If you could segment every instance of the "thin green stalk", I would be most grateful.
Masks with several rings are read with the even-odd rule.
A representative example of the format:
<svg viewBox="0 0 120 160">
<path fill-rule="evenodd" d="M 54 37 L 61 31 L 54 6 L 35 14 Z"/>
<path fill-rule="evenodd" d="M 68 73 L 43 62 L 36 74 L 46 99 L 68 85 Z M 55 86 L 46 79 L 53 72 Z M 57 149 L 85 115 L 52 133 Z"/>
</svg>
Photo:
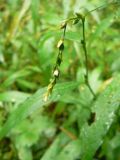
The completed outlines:
<svg viewBox="0 0 120 160">
<path fill-rule="evenodd" d="M 81 44 L 82 44 L 85 57 L 85 66 L 86 70 L 85 79 L 86 84 L 94 97 L 95 99 L 96 96 L 90 85 L 89 81 L 89 77 L 88 66 L 88 55 L 86 46 L 86 42 L 85 29 L 85 17 L 82 17 L 82 30 L 83 38 L 81 42 Z"/>
<path fill-rule="evenodd" d="M 96 8 L 89 11 L 85 14 L 85 17 L 90 14 L 90 13 L 100 9 L 100 10 L 105 8 L 109 5 L 114 5 L 112 6 L 117 5 L 117 6 L 120 5 L 120 1 L 114 1 L 116 2 L 112 1 L 114 2 L 109 2 L 100 6 L 96 7 Z"/>
</svg>

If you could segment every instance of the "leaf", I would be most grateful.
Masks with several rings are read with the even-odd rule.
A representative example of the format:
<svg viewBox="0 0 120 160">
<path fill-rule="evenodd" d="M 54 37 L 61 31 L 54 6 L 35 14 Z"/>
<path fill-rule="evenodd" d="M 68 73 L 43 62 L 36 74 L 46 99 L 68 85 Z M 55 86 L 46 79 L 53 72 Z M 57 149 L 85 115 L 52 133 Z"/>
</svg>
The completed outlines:
<svg viewBox="0 0 120 160">
<path fill-rule="evenodd" d="M 72 141 L 65 145 L 66 144 L 62 145 L 61 142 L 62 141 L 60 137 L 62 135 L 59 135 L 54 142 L 47 151 L 41 160 L 54 160 L 52 159 L 59 160 L 69 160 L 67 159 L 72 160 L 77 159 L 79 155 L 80 149 L 79 151 L 80 142 L 81 141 L 77 140 Z M 62 150 L 62 146 L 66 146 L 63 148 Z M 62 137 L 65 139 L 64 137 L 66 136 Z"/>
<path fill-rule="evenodd" d="M 66 145 L 59 155 L 56 157 L 56 160 L 62 160 L 60 159 L 65 160 L 73 160 L 79 158 L 80 148 L 80 141 L 78 140 L 73 140 L 75 141 L 71 141 L 68 145 Z"/>
<path fill-rule="evenodd" d="M 103 143 L 103 139 L 104 137 L 107 133 L 110 127 L 113 122 L 115 117 L 115 113 L 116 113 L 119 107 L 120 101 L 120 76 L 118 76 L 110 85 L 98 98 L 95 103 L 91 111 L 95 113 L 95 122 L 90 126 L 89 127 L 86 123 L 83 127 L 81 131 L 80 137 L 81 145 L 81 150 L 82 160 L 91 160 L 95 153 L 98 147 Z"/>
<path fill-rule="evenodd" d="M 32 160 L 33 158 L 32 157 L 32 153 L 30 149 L 31 148 L 24 147 L 20 147 L 19 150 L 18 155 L 20 160 L 29 160 L 27 159 Z"/>
<path fill-rule="evenodd" d="M 2 87 L 8 87 L 13 84 L 16 80 L 22 77 L 23 77 L 27 76 L 31 74 L 31 73 L 32 72 L 27 69 L 22 69 L 22 70 L 14 72 L 15 73 L 9 73 L 11 74 L 7 76 L 10 76 L 3 82 Z"/>
<path fill-rule="evenodd" d="M 60 134 L 59 134 L 51 145 L 45 153 L 41 159 L 42 160 L 51 160 L 56 159 L 56 156 L 59 155 L 60 150 L 64 147 L 62 146 L 64 146 L 68 143 L 70 139 L 69 140 L 68 136 L 66 136 L 62 133 Z"/>
<path fill-rule="evenodd" d="M 36 30 L 38 25 L 39 19 L 39 0 L 33 0 L 35 1 L 31 1 L 31 8 L 32 16 L 34 23 L 34 28 L 36 32 Z"/>
<path fill-rule="evenodd" d="M 46 88 L 39 89 L 38 91 L 29 98 L 23 102 L 23 103 L 19 105 L 17 109 L 13 111 L 13 112 L 8 118 L 6 122 L 0 132 L 0 139 L 1 139 L 8 134 L 11 130 L 13 128 L 17 125 L 24 119 L 37 109 L 44 106 L 45 105 L 53 101 L 56 101 L 60 99 L 61 95 L 63 96 L 66 92 L 67 93 L 73 89 L 77 87 L 76 86 L 79 84 L 76 82 L 67 82 L 65 83 L 57 84 L 54 90 L 53 89 L 53 93 L 52 95 L 47 103 L 43 100 L 43 96 L 46 90 Z"/>
<path fill-rule="evenodd" d="M 0 101 L 7 102 L 18 102 L 16 103 L 23 101 L 31 95 L 23 92 L 15 91 L 9 91 L 7 92 L 1 93 L 0 96 Z"/>
<path fill-rule="evenodd" d="M 41 138 L 41 143 L 40 145 L 42 145 L 42 141 L 45 141 L 44 140 L 44 139 L 42 140 L 41 136 L 44 132 L 44 134 L 46 137 L 50 137 L 50 139 L 53 135 L 54 137 L 55 131 L 55 125 L 52 120 L 51 118 L 50 120 L 50 118 L 46 116 L 41 114 L 41 111 L 37 111 L 37 115 L 36 112 L 31 116 L 32 122 L 28 119 L 23 120 L 21 123 L 12 130 L 11 135 L 13 138 L 15 144 L 18 150 L 19 150 L 20 147 L 24 147 L 25 146 L 30 147 L 34 144 L 38 142 L 38 140 L 40 140 Z M 18 135 L 16 136 L 13 135 Z"/>
<path fill-rule="evenodd" d="M 96 38 L 100 37 L 101 36 L 103 32 L 105 32 L 112 23 L 113 21 L 112 20 L 114 16 L 114 12 L 113 14 L 111 14 L 106 18 L 104 19 L 98 24 L 94 33 L 91 34 L 93 35 L 91 35 L 89 40 L 90 44 L 94 42 L 96 42 Z"/>
<path fill-rule="evenodd" d="M 11 24 L 10 30 L 7 38 L 9 38 L 7 40 L 9 41 L 15 36 L 17 32 L 19 27 L 20 27 L 20 23 L 23 17 L 28 10 L 30 6 L 31 2 L 31 0 L 26 0 L 22 2 L 24 3 L 23 4 L 20 11 L 19 10 L 19 14 L 15 16 Z"/>
<path fill-rule="evenodd" d="M 80 40 L 81 36 L 79 32 L 73 32 L 69 31 L 67 32 L 66 33 L 65 39 L 66 37 L 66 39 L 78 42 L 80 42 Z"/>
</svg>

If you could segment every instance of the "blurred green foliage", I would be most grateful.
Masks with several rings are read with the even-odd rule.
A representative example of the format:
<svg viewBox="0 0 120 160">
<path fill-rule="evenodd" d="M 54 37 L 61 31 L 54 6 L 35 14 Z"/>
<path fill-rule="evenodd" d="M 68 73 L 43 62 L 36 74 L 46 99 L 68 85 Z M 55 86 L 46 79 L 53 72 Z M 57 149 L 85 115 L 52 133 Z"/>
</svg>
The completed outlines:
<svg viewBox="0 0 120 160">
<path fill-rule="evenodd" d="M 0 0 L 0 160 L 89 160 L 120 160 L 120 86 L 120 38 L 119 34 L 120 22 L 120 3 L 116 1 L 110 4 L 111 1 L 106 0 L 102 1 L 94 0 L 50 0 Z M 85 29 L 88 54 L 89 80 L 92 88 L 98 97 L 94 100 L 92 95 L 85 83 L 84 77 L 85 73 L 84 53 L 81 45 L 82 35 L 81 36 L 82 27 L 81 22 L 75 25 L 71 23 L 67 26 L 67 30 L 65 38 L 65 46 L 62 63 L 60 67 L 61 73 L 53 92 L 46 103 L 43 99 L 46 87 L 49 83 L 58 52 L 56 45 L 61 37 L 60 23 L 64 20 L 75 16 L 75 11 L 84 14 L 104 4 L 104 6 L 88 14 L 86 18 Z"/>
</svg>

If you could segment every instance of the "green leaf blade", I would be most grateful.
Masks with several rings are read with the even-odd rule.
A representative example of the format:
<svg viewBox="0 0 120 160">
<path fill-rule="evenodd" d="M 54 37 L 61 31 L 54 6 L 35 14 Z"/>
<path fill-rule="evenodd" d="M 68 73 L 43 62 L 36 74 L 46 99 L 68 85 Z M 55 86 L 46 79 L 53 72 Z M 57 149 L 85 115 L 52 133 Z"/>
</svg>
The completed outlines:
<svg viewBox="0 0 120 160">
<path fill-rule="evenodd" d="M 21 103 L 15 111 L 14 109 L 14 111 L 8 118 L 6 122 L 2 128 L 0 132 L 0 139 L 1 139 L 7 135 L 11 130 L 13 128 L 17 125 L 20 125 L 18 124 L 33 112 L 39 108 L 44 106 L 45 105 L 50 104 L 48 103 L 56 101 L 60 99 L 61 95 L 63 96 L 66 93 L 77 87 L 78 83 L 76 82 L 67 82 L 65 83 L 57 84 L 53 91 L 53 93 L 52 95 L 48 101 L 49 102 L 45 102 L 44 99 L 44 93 L 46 92 L 46 88 L 43 88 L 39 90 L 33 95 L 25 100 L 22 104 Z"/>
<path fill-rule="evenodd" d="M 86 124 L 83 126 L 80 137 L 81 143 L 82 153 L 81 151 L 82 159 L 83 160 L 91 160 L 99 146 L 103 143 L 104 138 L 108 131 L 115 118 L 115 114 L 117 111 L 119 107 L 120 101 L 120 87 L 119 89 L 120 81 L 120 76 L 118 76 L 103 93 L 99 96 L 94 105 L 92 109 L 92 112 L 95 113 L 95 122 L 94 122 L 89 126 Z"/>
</svg>

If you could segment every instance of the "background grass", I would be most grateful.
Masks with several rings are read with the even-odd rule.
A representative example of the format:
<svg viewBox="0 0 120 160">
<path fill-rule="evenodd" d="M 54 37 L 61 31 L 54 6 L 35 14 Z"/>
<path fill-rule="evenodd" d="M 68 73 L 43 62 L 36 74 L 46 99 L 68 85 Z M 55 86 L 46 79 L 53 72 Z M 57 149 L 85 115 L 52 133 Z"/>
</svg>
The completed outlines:
<svg viewBox="0 0 120 160">
<path fill-rule="evenodd" d="M 120 160 L 120 111 L 119 107 L 120 101 L 120 50 L 120 38 L 119 34 L 120 22 L 120 3 L 113 4 L 112 1 L 84 0 L 62 0 L 64 1 L 48 0 L 1 0 L 0 3 L 0 159 L 3 160 L 76 160 L 90 160 L 94 159 L 101 160 Z M 67 26 L 67 30 L 64 43 L 65 47 L 63 54 L 63 60 L 60 67 L 61 73 L 53 92 L 47 102 L 42 99 L 51 78 L 53 69 L 56 59 L 58 53 L 57 44 L 61 36 L 60 24 L 65 19 L 75 16 L 75 12 L 79 12 L 83 14 L 104 4 L 104 6 L 87 15 L 85 29 L 88 54 L 89 80 L 91 86 L 97 96 L 95 101 L 92 95 L 85 83 L 84 77 L 85 73 L 84 53 L 81 45 L 82 35 L 82 26 L 81 22 L 75 25 L 71 23 Z"/>
</svg>

